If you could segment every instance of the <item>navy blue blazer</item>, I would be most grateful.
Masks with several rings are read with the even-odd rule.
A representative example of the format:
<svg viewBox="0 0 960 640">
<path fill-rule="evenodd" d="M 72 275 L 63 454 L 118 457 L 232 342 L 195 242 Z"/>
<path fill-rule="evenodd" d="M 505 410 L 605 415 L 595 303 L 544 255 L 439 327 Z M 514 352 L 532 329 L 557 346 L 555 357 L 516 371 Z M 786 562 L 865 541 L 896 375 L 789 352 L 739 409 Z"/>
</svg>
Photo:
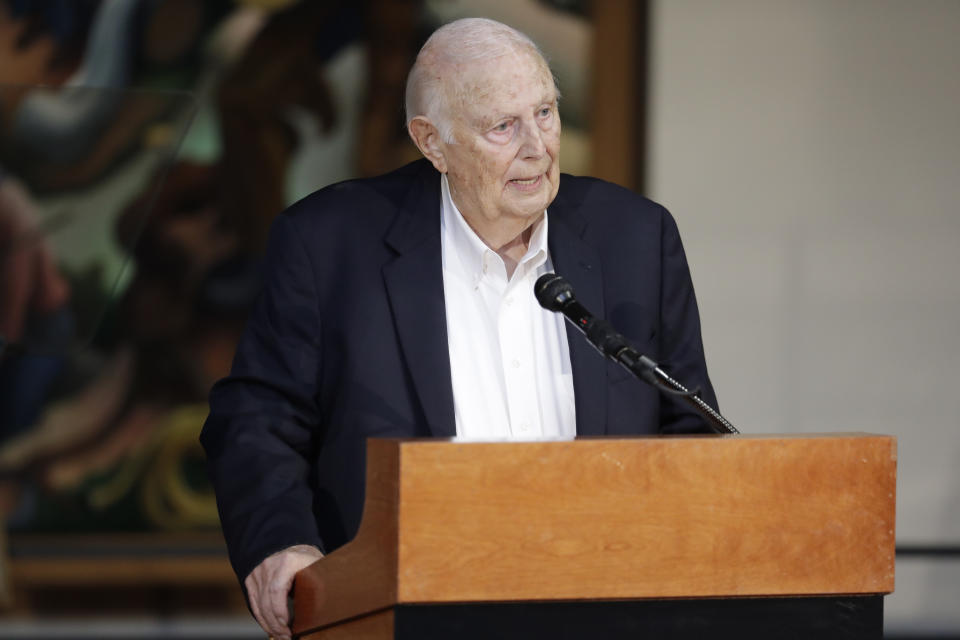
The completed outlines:
<svg viewBox="0 0 960 640">
<path fill-rule="evenodd" d="M 374 437 L 454 437 L 455 426 L 441 266 L 439 174 L 423 159 L 379 178 L 348 181 L 322 189 L 288 208 L 273 224 L 267 253 L 265 285 L 238 346 L 231 374 L 212 388 L 209 415 L 201 435 L 231 561 L 240 581 L 270 553 L 300 543 L 315 545 L 327 553 L 353 538 L 359 526 L 364 496 L 366 438 Z M 663 207 L 611 183 L 563 174 L 556 199 L 549 207 L 549 248 L 555 269 L 572 284 L 580 301 L 598 317 L 604 317 L 667 372 L 691 388 L 699 387 L 707 403 L 716 406 L 704 359 L 698 312 L 686 259 L 674 220 Z M 603 359 L 574 329 L 568 328 L 578 434 L 591 436 L 708 431 L 701 418 Z"/>
</svg>

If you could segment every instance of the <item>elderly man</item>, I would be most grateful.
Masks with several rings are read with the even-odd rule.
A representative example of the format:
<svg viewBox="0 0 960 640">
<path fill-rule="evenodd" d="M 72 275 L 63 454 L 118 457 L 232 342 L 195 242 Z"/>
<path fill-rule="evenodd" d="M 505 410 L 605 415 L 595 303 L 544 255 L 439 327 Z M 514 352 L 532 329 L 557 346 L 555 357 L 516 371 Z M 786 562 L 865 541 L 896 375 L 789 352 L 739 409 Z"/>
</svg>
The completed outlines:
<svg viewBox="0 0 960 640">
<path fill-rule="evenodd" d="M 602 359 L 581 337 L 566 330 L 560 317 L 539 308 L 531 290 L 538 275 L 555 270 L 571 281 L 585 305 L 604 317 L 675 377 L 700 388 L 709 403 L 715 404 L 704 361 L 697 308 L 676 225 L 665 208 L 603 181 L 560 174 L 558 93 L 548 65 L 535 45 L 523 34 L 491 20 L 466 19 L 443 26 L 425 43 L 409 76 L 407 94 L 408 131 L 426 159 L 379 178 L 346 182 L 315 192 L 278 217 L 272 229 L 267 258 L 267 284 L 239 347 L 231 375 L 212 390 L 210 416 L 202 434 L 233 567 L 244 584 L 256 619 L 272 636 L 288 636 L 287 596 L 295 572 L 351 539 L 358 529 L 363 501 L 365 442 L 370 437 L 558 438 L 706 430 L 702 420 Z"/>
</svg>

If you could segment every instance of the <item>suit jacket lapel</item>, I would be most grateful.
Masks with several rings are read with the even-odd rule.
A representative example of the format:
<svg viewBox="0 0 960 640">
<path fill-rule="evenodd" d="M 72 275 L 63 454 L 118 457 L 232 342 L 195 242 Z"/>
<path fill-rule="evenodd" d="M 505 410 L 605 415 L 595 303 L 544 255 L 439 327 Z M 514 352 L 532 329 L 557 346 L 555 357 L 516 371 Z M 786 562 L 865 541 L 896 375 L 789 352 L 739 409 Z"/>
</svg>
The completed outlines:
<svg viewBox="0 0 960 640">
<path fill-rule="evenodd" d="M 405 358 L 430 431 L 435 437 L 454 437 L 456 429 L 448 347 L 442 273 L 440 234 L 440 200 L 439 175 L 427 163 L 402 204 L 396 219 L 385 240 L 399 255 L 382 269 L 401 348 Z"/>
<path fill-rule="evenodd" d="M 579 301 L 597 317 L 604 317 L 601 265 L 596 250 L 581 239 L 586 229 L 587 220 L 580 212 L 576 203 L 570 202 L 564 197 L 561 185 L 561 192 L 548 209 L 548 241 L 555 272 L 567 279 L 572 286 Z M 567 335 L 572 369 L 575 398 L 577 430 L 578 435 L 603 435 L 606 431 L 606 364 L 604 359 L 577 329 L 566 322 Z"/>
<path fill-rule="evenodd" d="M 435 437 L 454 437 L 456 432 L 443 287 L 440 236 L 440 202 L 439 175 L 427 163 L 405 199 L 394 223 L 385 240 L 399 255 L 383 267 L 383 273 L 401 347 L 430 430 Z M 555 271 L 570 281 L 581 303 L 599 317 L 604 316 L 600 259 L 596 251 L 581 239 L 588 223 L 575 204 L 566 200 L 562 191 L 548 209 L 550 217 L 548 242 Z M 603 435 L 606 430 L 606 366 L 604 360 L 579 332 L 567 323 L 567 333 L 573 377 L 578 435 Z"/>
</svg>

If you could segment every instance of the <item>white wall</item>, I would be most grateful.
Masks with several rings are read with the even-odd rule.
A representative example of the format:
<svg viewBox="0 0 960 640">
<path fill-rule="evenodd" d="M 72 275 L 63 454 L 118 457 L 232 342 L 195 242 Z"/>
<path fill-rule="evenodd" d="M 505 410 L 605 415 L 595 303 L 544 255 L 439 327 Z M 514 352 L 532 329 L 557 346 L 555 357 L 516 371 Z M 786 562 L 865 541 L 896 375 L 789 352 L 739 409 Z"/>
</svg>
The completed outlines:
<svg viewBox="0 0 960 640">
<path fill-rule="evenodd" d="M 689 256 L 701 307 L 708 360 L 724 414 L 746 432 L 874 431 L 899 436 L 898 537 L 899 544 L 960 543 L 960 421 L 956 399 L 960 351 L 960 2 L 923 0 L 662 0 L 653 3 L 653 20 L 649 195 L 667 205 L 677 217 Z M 960 627 L 960 562 L 948 564 L 906 560 L 898 564 L 898 591 L 887 603 L 888 627 Z"/>
</svg>

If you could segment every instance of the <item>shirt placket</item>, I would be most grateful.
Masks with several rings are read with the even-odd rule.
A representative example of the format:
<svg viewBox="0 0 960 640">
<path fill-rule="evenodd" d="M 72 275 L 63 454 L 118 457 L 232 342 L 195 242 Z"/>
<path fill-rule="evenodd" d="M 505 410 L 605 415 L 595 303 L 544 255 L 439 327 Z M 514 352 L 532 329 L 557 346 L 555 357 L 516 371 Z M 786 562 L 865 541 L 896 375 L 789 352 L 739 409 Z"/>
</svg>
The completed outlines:
<svg viewBox="0 0 960 640">
<path fill-rule="evenodd" d="M 536 409 L 538 395 L 534 373 L 534 358 L 529 307 L 524 296 L 528 278 L 519 272 L 516 277 L 508 284 L 501 299 L 498 317 L 498 333 L 504 370 L 505 389 L 512 436 L 519 438 L 537 437 L 540 432 L 539 415 Z M 524 269 L 522 264 L 517 269 Z"/>
</svg>

